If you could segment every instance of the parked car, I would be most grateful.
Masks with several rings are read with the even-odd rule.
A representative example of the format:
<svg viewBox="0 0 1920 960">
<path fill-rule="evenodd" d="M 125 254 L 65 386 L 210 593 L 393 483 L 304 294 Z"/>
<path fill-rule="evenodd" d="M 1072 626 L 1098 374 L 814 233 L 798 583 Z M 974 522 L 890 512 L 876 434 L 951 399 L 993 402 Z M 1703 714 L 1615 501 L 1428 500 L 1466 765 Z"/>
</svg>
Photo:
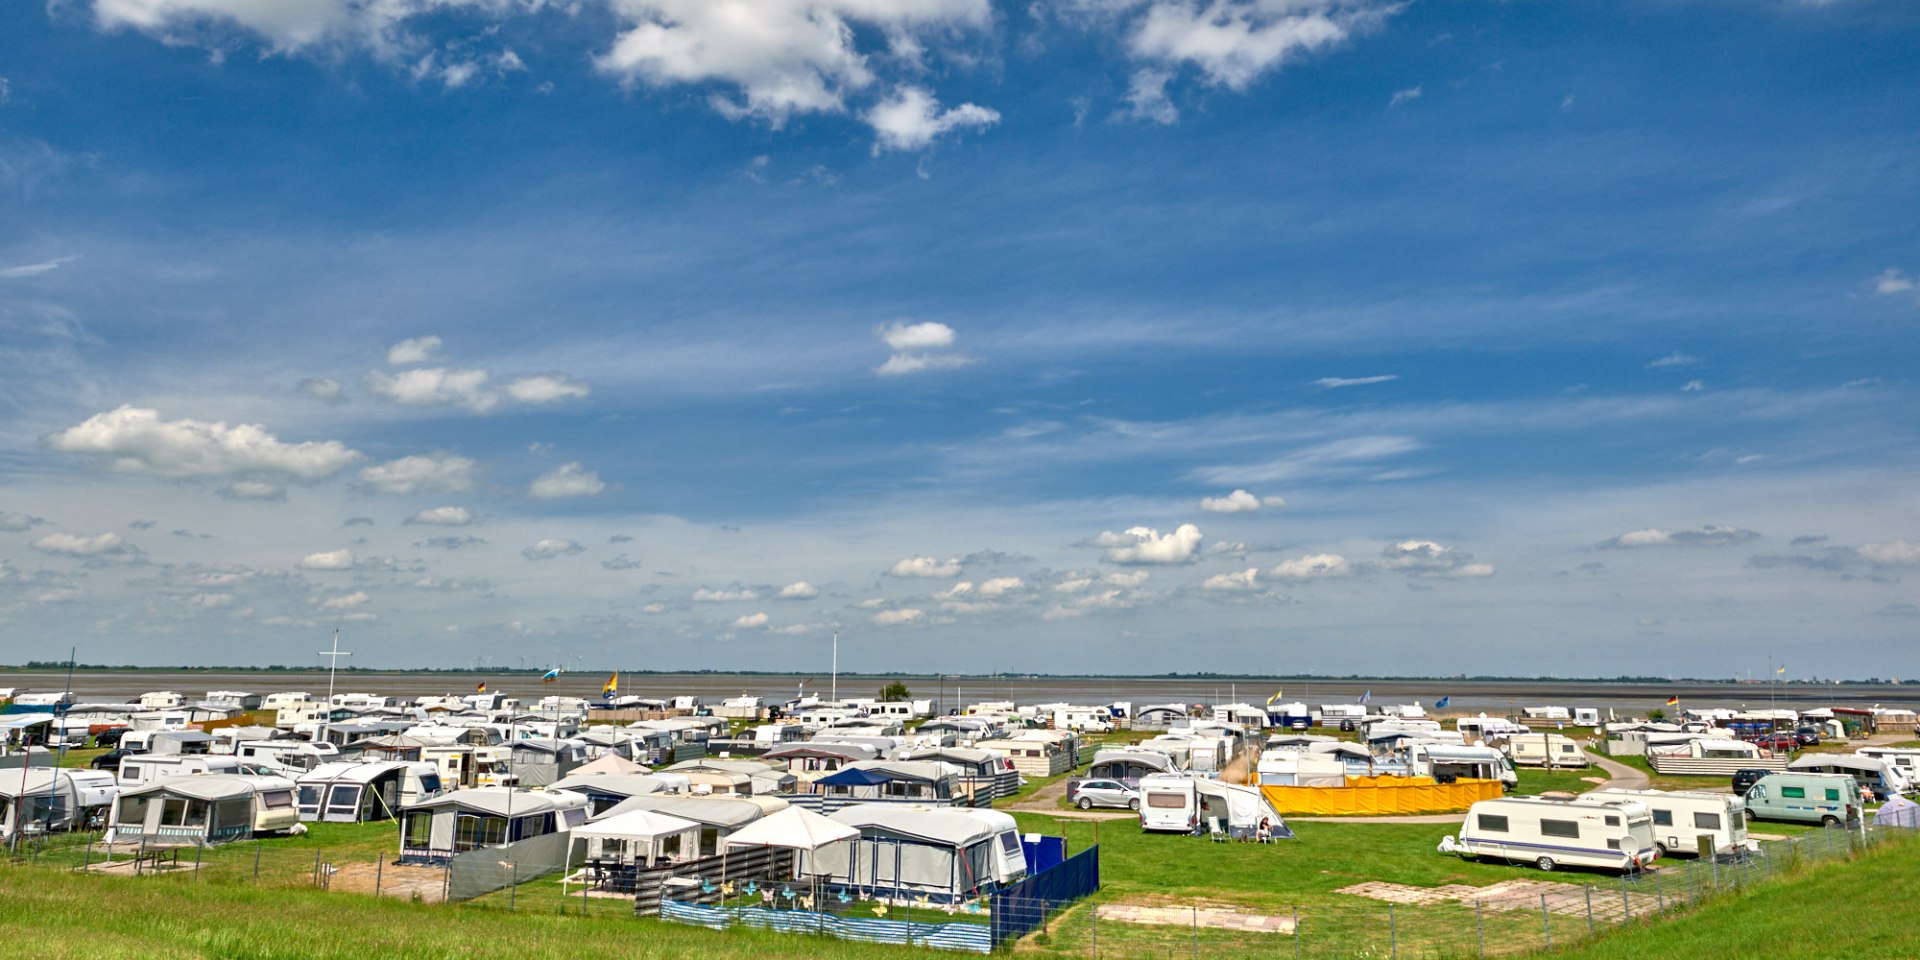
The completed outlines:
<svg viewBox="0 0 1920 960">
<path fill-rule="evenodd" d="M 1751 786 L 1773 771 L 1762 768 L 1744 768 L 1735 771 L 1732 777 L 1732 789 L 1735 795 L 1744 795 Z"/>
<path fill-rule="evenodd" d="M 1138 811 L 1140 805 L 1139 791 L 1117 780 L 1103 779 L 1093 779 L 1071 783 L 1068 798 L 1070 803 L 1084 810 L 1099 807 L 1122 808 Z"/>
<path fill-rule="evenodd" d="M 1763 749 L 1779 752 L 1791 752 L 1798 749 L 1801 745 L 1794 735 L 1783 733 L 1764 735 L 1752 741 Z"/>
<path fill-rule="evenodd" d="M 123 758 L 132 754 L 132 750 L 121 748 L 93 758 L 90 763 L 91 769 L 117 772 Z"/>
<path fill-rule="evenodd" d="M 1820 744 L 1822 740 L 1820 732 L 1816 729 L 1811 727 L 1801 727 L 1795 731 L 1794 735 L 1796 740 L 1803 746 L 1812 746 Z"/>
<path fill-rule="evenodd" d="M 104 748 L 114 748 L 118 746 L 120 741 L 129 730 L 125 727 L 113 727 L 94 735 L 94 746 Z"/>
</svg>

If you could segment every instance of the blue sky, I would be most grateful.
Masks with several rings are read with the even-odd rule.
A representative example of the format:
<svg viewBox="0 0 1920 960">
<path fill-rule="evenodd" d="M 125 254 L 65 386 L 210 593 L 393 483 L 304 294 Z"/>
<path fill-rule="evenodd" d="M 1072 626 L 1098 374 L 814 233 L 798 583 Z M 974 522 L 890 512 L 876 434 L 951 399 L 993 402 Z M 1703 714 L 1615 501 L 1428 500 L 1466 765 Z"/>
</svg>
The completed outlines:
<svg viewBox="0 0 1920 960">
<path fill-rule="evenodd" d="M 598 666 L 813 669 L 837 627 L 847 661 L 870 669 L 1734 675 L 1782 659 L 1795 676 L 1897 675 L 1920 616 L 1915 362 L 1920 351 L 1920 91 L 1912 81 L 1920 8 L 1894 0 L 1537 2 L 1199 0 L 573 0 L 60 0 L 0 7 L 0 616 L 0 656 L 162 663 L 304 663 L 337 625 L 366 665 L 464 665 L 481 656 Z"/>
</svg>

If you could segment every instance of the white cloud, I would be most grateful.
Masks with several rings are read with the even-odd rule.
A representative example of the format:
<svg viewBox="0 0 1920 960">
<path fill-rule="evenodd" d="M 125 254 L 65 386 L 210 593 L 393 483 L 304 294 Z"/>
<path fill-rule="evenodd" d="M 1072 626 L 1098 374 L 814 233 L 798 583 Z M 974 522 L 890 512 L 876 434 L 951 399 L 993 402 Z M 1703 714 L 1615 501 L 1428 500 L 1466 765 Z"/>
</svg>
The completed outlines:
<svg viewBox="0 0 1920 960">
<path fill-rule="evenodd" d="M 973 358 L 962 355 L 928 354 L 895 354 L 873 371 L 879 376 L 898 376 L 933 370 L 955 369 L 967 366 L 976 362 Z"/>
<path fill-rule="evenodd" d="M 523 557 L 530 561 L 546 560 L 563 556 L 575 555 L 584 552 L 585 546 L 573 540 L 558 538 L 544 538 L 521 551 Z"/>
<path fill-rule="evenodd" d="M 1399 380 L 1399 374 L 1387 374 L 1348 378 L 1336 377 L 1323 377 L 1314 381 L 1315 385 L 1329 389 L 1336 389 L 1385 383 Z"/>
<path fill-rule="evenodd" d="M 1472 556 L 1455 548 L 1428 540 L 1405 540 L 1388 544 L 1382 551 L 1382 566 L 1389 569 L 1431 576 L 1470 578 L 1491 576 L 1494 570 L 1491 564 L 1473 562 Z"/>
<path fill-rule="evenodd" d="M 1337 46 L 1356 33 L 1372 27 L 1401 8 L 1402 4 L 1370 0 L 1184 0 L 1097 0 L 1091 5 L 1128 14 L 1129 50 L 1136 59 L 1169 68 L 1192 64 L 1212 83 L 1242 91 L 1260 76 L 1308 53 Z"/>
<path fill-rule="evenodd" d="M 1203 483 L 1226 485 L 1288 482 L 1305 479 L 1339 479 L 1377 469 L 1372 463 L 1422 449 L 1422 443 L 1409 437 L 1388 435 L 1352 437 L 1308 446 L 1271 460 L 1256 463 L 1206 466 L 1189 471 L 1187 478 Z"/>
<path fill-rule="evenodd" d="M 90 557 L 110 556 L 125 552 L 128 548 L 118 534 L 109 532 L 91 536 L 83 536 L 57 531 L 33 541 L 30 547 L 41 552 L 71 556 Z"/>
<path fill-rule="evenodd" d="M 735 619 L 730 626 L 735 629 L 747 629 L 763 627 L 767 625 L 770 619 L 769 615 L 763 612 L 757 612 L 752 614 L 743 615 Z"/>
<path fill-rule="evenodd" d="M 364 605 L 369 602 L 370 598 L 368 594 L 356 591 L 348 594 L 326 598 L 316 598 L 315 602 L 322 610 L 335 611 L 353 609 Z"/>
<path fill-rule="evenodd" d="M 877 134 L 873 152 L 876 156 L 884 150 L 915 151 L 925 149 L 936 139 L 950 132 L 967 128 L 984 128 L 1000 122 L 998 111 L 971 103 L 965 103 L 950 109 L 942 110 L 936 98 L 924 88 L 902 84 L 891 96 L 870 108 L 864 118 Z"/>
<path fill-rule="evenodd" d="M 0 279 L 23 279 L 50 272 L 75 259 L 74 257 L 64 257 L 42 262 L 4 267 L 0 267 Z M 5 102 L 5 79 L 0 77 L 0 102 Z"/>
<path fill-rule="evenodd" d="M 422 491 L 461 492 L 470 489 L 473 483 L 474 460 L 444 452 L 409 456 L 364 468 L 358 474 L 359 480 L 379 493 L 408 494 Z"/>
<path fill-rule="evenodd" d="M 931 557 L 918 556 L 899 560 L 888 572 L 889 576 L 901 578 L 955 578 L 961 574 L 961 564 L 957 559 L 939 561 Z"/>
<path fill-rule="evenodd" d="M 1258 569 L 1250 568 L 1237 573 L 1223 573 L 1207 578 L 1201 585 L 1203 589 L 1217 591 L 1244 591 L 1258 588 Z"/>
<path fill-rule="evenodd" d="M 1885 542 L 1865 544 L 1858 548 L 1859 555 L 1870 563 L 1880 566 L 1920 566 L 1920 546 L 1902 539 Z"/>
<path fill-rule="evenodd" d="M 390 348 L 387 355 L 387 364 L 395 366 L 410 366 L 422 364 L 430 361 L 444 344 L 439 336 L 426 336 L 401 341 Z"/>
<path fill-rule="evenodd" d="M 1103 578 L 1102 582 L 1108 585 L 1126 588 L 1137 588 L 1150 579 L 1151 575 L 1147 570 L 1133 570 L 1110 574 Z"/>
<path fill-rule="evenodd" d="M 1390 98 L 1389 108 L 1394 108 L 1421 98 L 1423 94 L 1423 89 L 1420 85 L 1395 91 Z"/>
<path fill-rule="evenodd" d="M 1202 540 L 1202 533 L 1195 524 L 1183 524 L 1171 532 L 1162 536 L 1157 529 L 1142 526 L 1130 528 L 1120 533 L 1104 532 L 1093 540 L 1094 545 L 1106 548 L 1105 559 L 1110 562 L 1125 564 L 1166 564 L 1187 563 L 1195 559 Z"/>
<path fill-rule="evenodd" d="M 794 114 L 844 112 L 849 96 L 874 85 L 876 60 L 857 46 L 859 38 L 877 33 L 889 38 L 896 52 L 913 52 L 920 31 L 988 27 L 993 13 L 988 0 L 771 0 L 751 3 L 708 0 L 611 0 L 623 28 L 610 49 L 595 59 L 598 68 L 627 82 L 643 82 L 653 86 L 723 84 L 738 90 L 737 96 L 711 95 L 709 104 L 729 118 L 758 117 L 777 127 Z M 912 67 L 918 56 L 894 57 Z"/>
<path fill-rule="evenodd" d="M 1699 358 L 1678 351 L 1674 352 L 1645 364 L 1647 369 L 1666 369 L 1681 368 L 1696 365 L 1700 362 Z"/>
<path fill-rule="evenodd" d="M 1704 380 L 1694 379 L 1685 383 L 1682 387 L 1682 392 L 1701 392 L 1705 390 Z"/>
<path fill-rule="evenodd" d="M 956 340 L 956 333 L 951 327 L 943 323 L 929 321 L 914 323 L 897 321 L 875 328 L 875 333 L 891 350 L 898 351 L 941 349 L 953 346 Z"/>
<path fill-rule="evenodd" d="M 49 448 L 73 454 L 105 456 L 111 469 L 122 472 L 176 478 L 225 478 L 249 475 L 270 475 L 310 481 L 330 476 L 362 457 L 337 441 L 313 441 L 294 444 L 282 442 L 260 425 L 201 421 L 189 419 L 163 420 L 157 410 L 123 406 L 46 437 Z"/>
<path fill-rule="evenodd" d="M 308 396 L 330 404 L 343 402 L 345 398 L 343 385 L 340 381 L 330 378 L 307 378 L 300 381 L 297 388 Z"/>
<path fill-rule="evenodd" d="M 1640 529 L 1624 533 L 1599 544 L 1600 548 L 1634 548 L 1656 546 L 1715 546 L 1736 544 L 1759 538 L 1759 533 L 1738 527 L 1709 524 L 1698 528 L 1675 531 L 1657 528 Z"/>
<path fill-rule="evenodd" d="M 465 526 L 472 522 L 473 514 L 467 508 L 456 506 L 444 506 L 421 511 L 407 518 L 404 522 L 408 524 L 443 526 Z"/>
<path fill-rule="evenodd" d="M 1129 104 L 1129 115 L 1136 119 L 1146 120 L 1166 125 L 1176 123 L 1180 116 L 1178 108 L 1173 104 L 1165 89 L 1174 76 L 1167 70 L 1146 68 L 1134 71 L 1130 79 L 1127 100 Z"/>
<path fill-rule="evenodd" d="M 919 621 L 924 618 L 924 611 L 916 608 L 905 608 L 892 610 L 883 610 L 873 615 L 871 619 L 876 625 L 885 626 L 893 626 L 907 624 Z"/>
<path fill-rule="evenodd" d="M 279 484 L 261 481 L 247 480 L 239 480 L 216 489 L 215 493 L 225 499 L 238 500 L 251 500 L 274 501 L 285 499 L 285 487 Z"/>
<path fill-rule="evenodd" d="M 188 601 L 190 605 L 204 609 L 220 609 L 232 607 L 236 599 L 233 594 L 221 593 L 207 593 L 203 592 L 191 596 Z"/>
<path fill-rule="evenodd" d="M 1203 497 L 1199 503 L 1200 509 L 1206 512 L 1226 514 L 1258 511 L 1261 507 L 1276 508 L 1287 506 L 1284 498 L 1277 496 L 1258 497 L 1243 489 L 1236 489 L 1222 497 Z"/>
<path fill-rule="evenodd" d="M 0 532 L 24 532 L 47 522 L 41 518 L 17 512 L 0 512 Z"/>
<path fill-rule="evenodd" d="M 1323 553 L 1288 559 L 1264 572 L 1268 577 L 1285 580 L 1305 580 L 1349 576 L 1355 571 L 1347 559 L 1337 554 Z"/>
<path fill-rule="evenodd" d="M 1913 278 L 1905 275 L 1895 268 L 1889 267 L 1875 278 L 1875 292 L 1882 295 L 1894 295 L 1914 292 L 1917 284 Z"/>
<path fill-rule="evenodd" d="M 338 550 L 312 553 L 305 556 L 299 561 L 298 566 L 303 569 L 319 571 L 335 571 L 351 569 L 355 563 L 355 556 L 351 550 L 342 548 Z"/>
<path fill-rule="evenodd" d="M 580 463 L 574 462 L 558 467 L 534 480 L 529 486 L 528 496 L 537 499 L 555 499 L 584 496 L 594 496 L 604 492 L 606 485 L 593 471 L 584 470 Z"/>
<path fill-rule="evenodd" d="M 584 399 L 591 393 L 588 385 L 572 379 L 563 374 L 542 374 L 515 378 L 506 388 L 509 396 L 522 403 L 543 404 L 574 399 Z"/>
<path fill-rule="evenodd" d="M 485 370 L 436 367 L 420 367 L 393 373 L 370 371 L 363 376 L 363 384 L 370 393 L 406 406 L 462 406 L 475 412 L 487 412 L 498 403 L 498 395 L 487 387 L 488 374 Z"/>
<path fill-rule="evenodd" d="M 818 597 L 820 593 L 819 589 L 805 581 L 799 581 L 787 585 L 779 590 L 776 595 L 776 599 L 791 600 L 806 600 Z"/>
<path fill-rule="evenodd" d="M 758 599 L 758 593 L 753 589 L 742 587 L 723 589 L 700 588 L 695 590 L 689 598 L 695 602 L 712 603 L 737 602 L 750 602 Z"/>
<path fill-rule="evenodd" d="M 1018 577 L 1002 577 L 987 580 L 980 584 L 978 591 L 980 596 L 987 597 L 999 597 L 1024 589 L 1024 581 Z"/>
</svg>

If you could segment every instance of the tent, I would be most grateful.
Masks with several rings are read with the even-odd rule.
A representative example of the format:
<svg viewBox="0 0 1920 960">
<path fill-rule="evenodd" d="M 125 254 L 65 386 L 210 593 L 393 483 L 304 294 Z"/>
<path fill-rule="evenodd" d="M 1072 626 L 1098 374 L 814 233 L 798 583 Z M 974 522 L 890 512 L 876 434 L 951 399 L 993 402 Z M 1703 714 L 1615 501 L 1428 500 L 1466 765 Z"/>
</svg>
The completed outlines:
<svg viewBox="0 0 1920 960">
<path fill-rule="evenodd" d="M 635 809 L 575 828 L 573 836 L 588 841 L 588 861 L 612 861 L 621 865 L 652 865 L 662 856 L 675 860 L 688 859 L 697 856 L 701 823 L 655 811 Z"/>
<path fill-rule="evenodd" d="M 1887 801 L 1875 814 L 1875 827 L 1883 827 L 1920 828 L 1920 805 L 1904 797 L 1896 796 Z"/>
<path fill-rule="evenodd" d="M 825 845 L 852 839 L 860 835 L 859 829 L 799 807 L 789 807 L 753 823 L 731 835 L 725 842 L 725 846 L 769 846 L 811 852 Z"/>
<path fill-rule="evenodd" d="M 607 753 L 571 771 L 568 777 L 582 777 L 600 775 L 637 775 L 649 772 L 647 767 L 622 757 L 614 753 Z"/>
<path fill-rule="evenodd" d="M 1207 779 L 1194 779 L 1193 783 L 1197 796 L 1197 806 L 1203 818 L 1219 817 L 1232 836 L 1242 838 L 1255 835 L 1262 820 L 1268 821 L 1271 836 L 1276 839 L 1292 839 L 1293 834 L 1280 815 L 1258 788 Z"/>
</svg>

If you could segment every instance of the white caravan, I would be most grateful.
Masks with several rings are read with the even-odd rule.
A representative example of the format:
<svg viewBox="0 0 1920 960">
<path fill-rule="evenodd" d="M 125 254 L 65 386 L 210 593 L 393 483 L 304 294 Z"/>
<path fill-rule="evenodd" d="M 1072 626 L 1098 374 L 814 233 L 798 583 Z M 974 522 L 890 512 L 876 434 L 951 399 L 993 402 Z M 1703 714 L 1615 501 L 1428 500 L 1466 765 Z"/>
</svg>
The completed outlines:
<svg viewBox="0 0 1920 960">
<path fill-rule="evenodd" d="M 1192 833 L 1198 826 L 1198 805 L 1192 779 L 1186 776 L 1169 774 L 1151 774 L 1140 778 L 1139 788 L 1141 799 L 1139 810 L 1141 828 L 1146 831 L 1158 831 Z"/>
<path fill-rule="evenodd" d="M 1731 794 L 1606 788 L 1580 795 L 1575 802 L 1604 804 L 1622 800 L 1631 800 L 1646 805 L 1651 813 L 1655 846 L 1661 857 L 1680 853 L 1695 854 L 1703 851 L 1702 839 L 1710 842 L 1712 854 L 1726 854 L 1758 849 L 1757 841 L 1749 840 L 1744 800 Z"/>
<path fill-rule="evenodd" d="M 1588 758 L 1575 741 L 1563 735 L 1546 733 L 1533 734 L 1518 734 L 1509 738 L 1505 749 L 1516 765 L 1555 768 L 1582 768 L 1589 765 Z"/>
<path fill-rule="evenodd" d="M 240 759 L 256 762 L 287 770 L 310 771 L 322 764 L 339 760 L 339 747 L 332 743 L 291 740 L 256 740 L 241 742 L 235 746 L 234 756 Z"/>
<path fill-rule="evenodd" d="M 1636 800 L 1577 802 L 1534 797 L 1513 797 L 1478 801 L 1471 806 L 1458 839 L 1446 836 L 1438 849 L 1445 853 L 1457 853 L 1470 859 L 1491 859 L 1531 863 L 1546 872 L 1562 865 L 1636 871 L 1659 857 L 1649 807 Z"/>
</svg>

